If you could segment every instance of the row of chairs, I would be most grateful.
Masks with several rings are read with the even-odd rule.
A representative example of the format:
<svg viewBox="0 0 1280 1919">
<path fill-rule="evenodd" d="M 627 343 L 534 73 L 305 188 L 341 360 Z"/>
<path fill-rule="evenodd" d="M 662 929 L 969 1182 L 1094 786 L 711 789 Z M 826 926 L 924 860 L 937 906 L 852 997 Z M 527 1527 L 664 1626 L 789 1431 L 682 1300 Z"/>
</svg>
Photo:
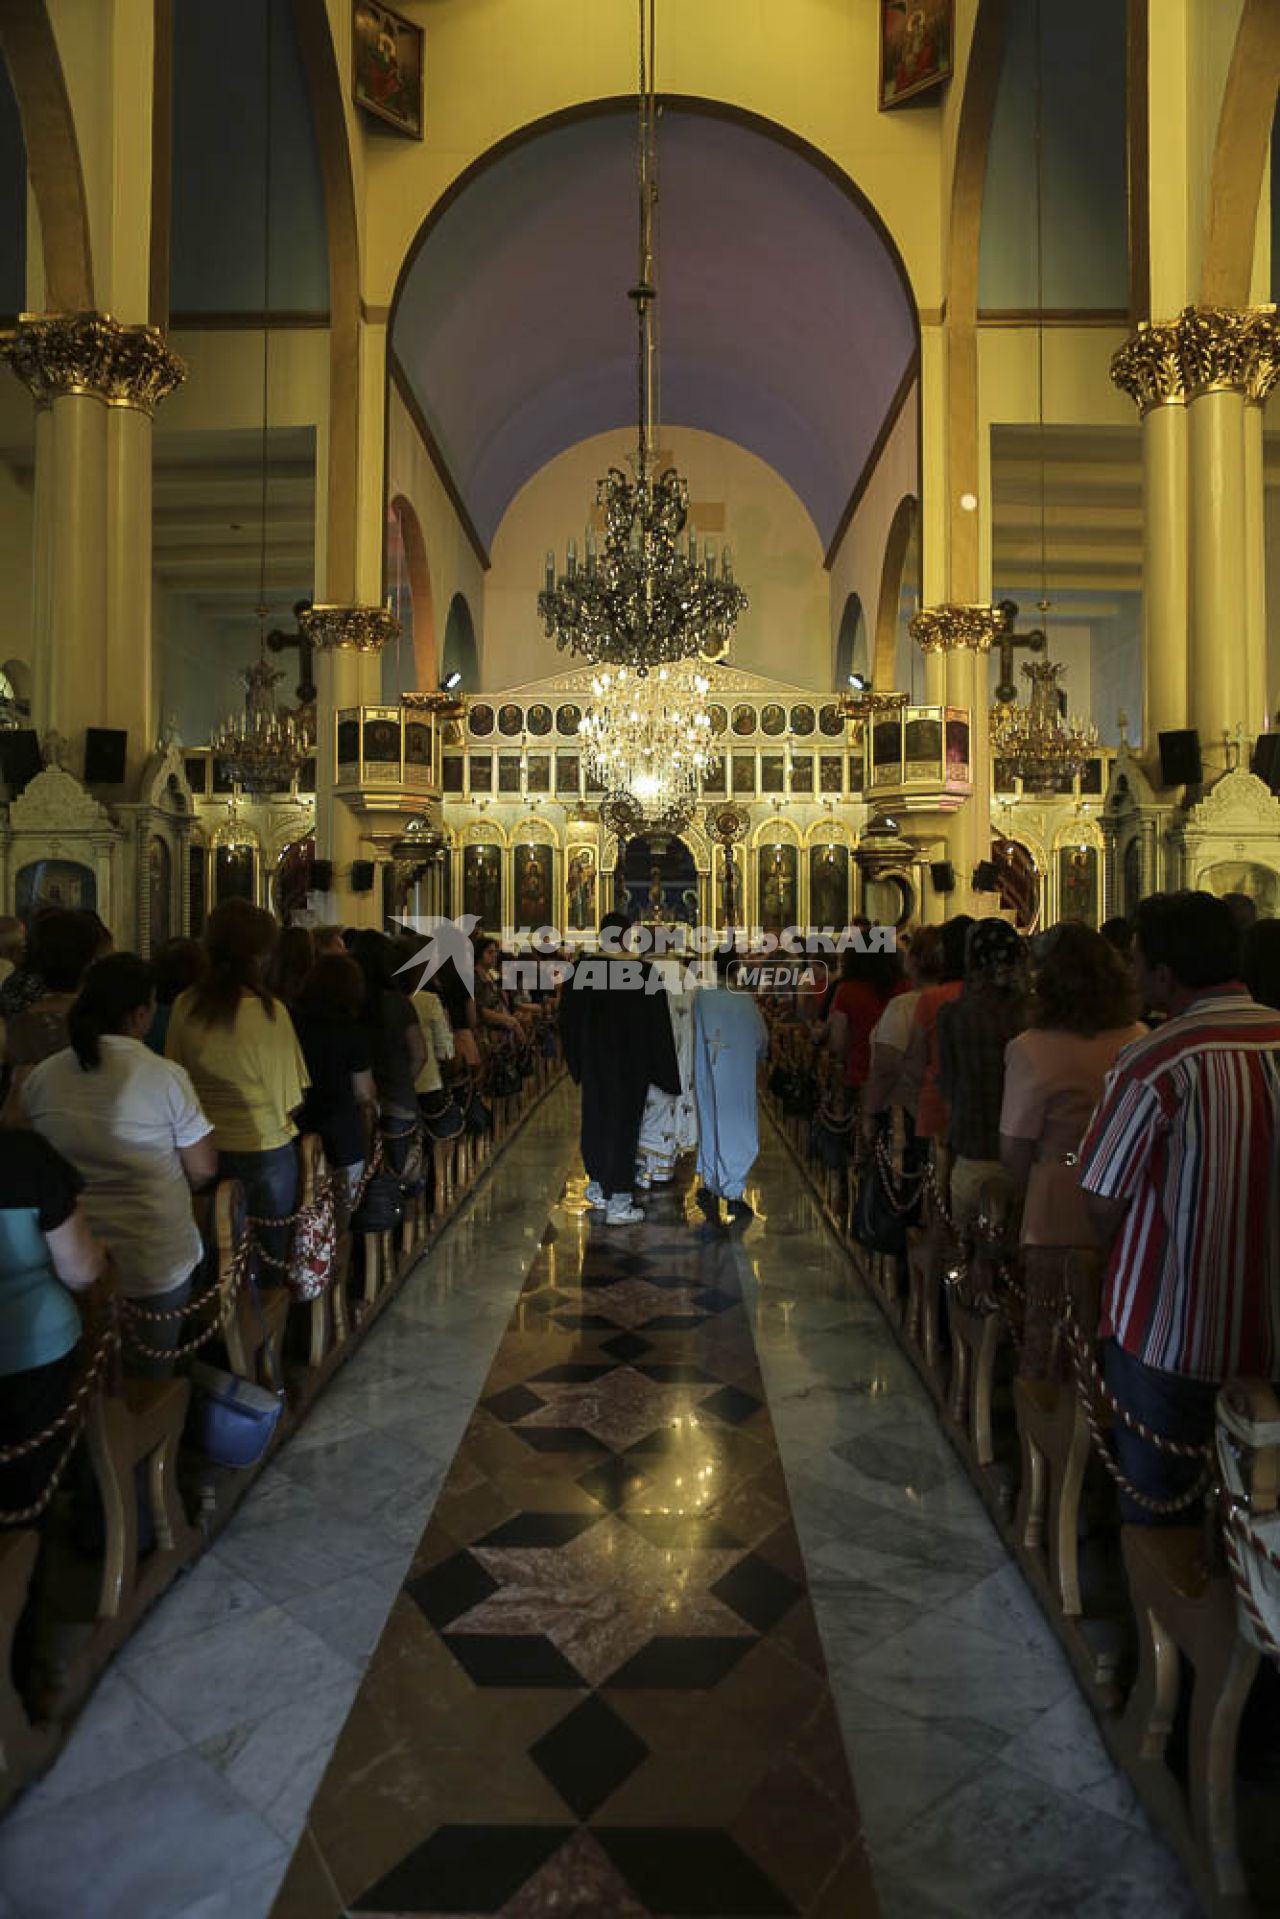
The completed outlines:
<svg viewBox="0 0 1280 1919">
<path fill-rule="evenodd" d="M 42 1539 L 32 1525 L 0 1532 L 0 1808 L 49 1764 L 104 1667 L 170 1582 L 220 1531 L 266 1461 L 288 1437 L 528 1114 L 561 1074 L 559 1059 L 538 1049 L 518 1090 L 487 1101 L 489 1126 L 424 1144 L 431 1169 L 406 1196 L 398 1225 L 367 1231 L 341 1214 L 331 1281 L 315 1299 L 299 1300 L 267 1270 L 260 1287 L 246 1284 L 246 1206 L 239 1181 L 222 1180 L 213 1191 L 204 1228 L 215 1272 L 205 1308 L 188 1318 L 186 1348 L 216 1354 L 237 1377 L 268 1388 L 283 1380 L 283 1411 L 269 1448 L 255 1467 L 235 1470 L 214 1466 L 183 1443 L 192 1395 L 181 1355 L 171 1378 L 140 1377 L 126 1371 L 130 1334 L 84 1404 L 82 1436 L 85 1463 L 69 1473 L 41 1522 L 45 1534 L 39 1584 L 44 1682 L 33 1711 L 11 1681 L 11 1649 L 41 1555 Z M 319 1138 L 309 1134 L 298 1142 L 300 1174 L 297 1220 L 314 1206 L 329 1175 Z M 101 1536 L 89 1558 L 76 1538 L 76 1497 L 67 1488 L 75 1480 L 101 1514 Z M 377 1119 L 367 1117 L 367 1149 L 374 1151 Z"/>
<path fill-rule="evenodd" d="M 1227 1526 L 1237 1565 L 1224 1553 L 1221 1502 L 1189 1507 L 1185 1524 L 1121 1527 L 1107 1463 L 1112 1417 L 1088 1370 L 1065 1362 L 1073 1336 L 1093 1352 L 1103 1272 L 1096 1251 L 1064 1249 L 1055 1273 L 1038 1272 L 1070 1306 L 1070 1326 L 1048 1378 L 1019 1370 L 1025 1285 L 1018 1253 L 1016 1197 L 1002 1178 L 986 1183 L 976 1224 L 958 1235 L 948 1216 L 945 1156 L 921 1182 L 921 1202 L 902 1258 L 868 1251 L 854 1235 L 858 1180 L 878 1175 L 869 1163 L 833 1151 L 813 1115 L 837 1109 L 802 1028 L 774 1028 L 769 1106 L 828 1217 L 937 1405 L 940 1419 L 1070 1656 L 1115 1758 L 1129 1771 L 1146 1806 L 1179 1851 L 1210 1909 L 1231 1914 L 1280 1910 L 1275 1787 L 1242 1774 L 1237 1762 L 1239 1727 L 1264 1657 L 1280 1663 L 1280 1404 L 1264 1382 L 1234 1382 L 1220 1401 L 1215 1478 L 1236 1488 Z M 898 1123 L 891 1160 L 901 1202 L 913 1191 Z M 785 1096 L 808 1079 L 809 1099 Z"/>
</svg>

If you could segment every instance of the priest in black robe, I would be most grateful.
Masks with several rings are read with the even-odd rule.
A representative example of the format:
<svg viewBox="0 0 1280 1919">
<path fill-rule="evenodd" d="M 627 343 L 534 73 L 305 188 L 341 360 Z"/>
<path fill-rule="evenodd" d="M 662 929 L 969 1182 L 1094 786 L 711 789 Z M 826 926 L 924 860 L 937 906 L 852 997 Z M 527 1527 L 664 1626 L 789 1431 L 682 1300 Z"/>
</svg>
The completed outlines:
<svg viewBox="0 0 1280 1919">
<path fill-rule="evenodd" d="M 633 1200 L 639 1130 L 650 1085 L 678 1095 L 681 1082 L 666 993 L 628 946 L 629 922 L 623 913 L 610 913 L 601 921 L 601 953 L 579 959 L 562 991 L 560 1025 L 564 1056 L 571 1075 L 581 1088 L 581 1151 L 588 1178 L 587 1197 L 592 1206 L 605 1211 L 607 1224 L 634 1224 L 645 1217 Z"/>
</svg>

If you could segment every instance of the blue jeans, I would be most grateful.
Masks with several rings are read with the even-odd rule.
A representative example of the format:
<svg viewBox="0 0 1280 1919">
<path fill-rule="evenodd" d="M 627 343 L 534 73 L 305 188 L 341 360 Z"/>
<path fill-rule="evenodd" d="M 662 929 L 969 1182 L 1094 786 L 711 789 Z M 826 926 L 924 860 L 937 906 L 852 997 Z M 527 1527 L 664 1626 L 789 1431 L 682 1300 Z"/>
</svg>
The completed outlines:
<svg viewBox="0 0 1280 1919">
<path fill-rule="evenodd" d="M 1212 1442 L 1218 1384 L 1151 1368 L 1126 1351 L 1112 1338 L 1104 1342 L 1104 1379 L 1119 1403 L 1152 1431 L 1169 1440 L 1195 1445 Z M 1132 1485 L 1151 1499 L 1166 1500 L 1187 1492 L 1201 1473 L 1201 1464 L 1160 1450 L 1116 1418 L 1112 1440 L 1120 1468 Z M 1120 1492 L 1120 1516 L 1125 1524 L 1176 1526 L 1196 1525 L 1200 1518 L 1199 1501 L 1171 1514 L 1151 1513 Z"/>
<path fill-rule="evenodd" d="M 261 1218 L 286 1218 L 294 1212 L 298 1186 L 298 1162 L 296 1142 L 292 1141 L 277 1148 L 252 1152 L 221 1151 L 219 1155 L 218 1178 L 235 1178 L 242 1181 L 249 1215 Z M 274 1259 L 283 1261 L 287 1256 L 292 1235 L 292 1225 L 255 1228 L 255 1236 L 262 1249 Z M 260 1276 L 261 1283 L 276 1287 L 283 1283 L 283 1275 L 278 1267 L 271 1265 Z"/>
</svg>

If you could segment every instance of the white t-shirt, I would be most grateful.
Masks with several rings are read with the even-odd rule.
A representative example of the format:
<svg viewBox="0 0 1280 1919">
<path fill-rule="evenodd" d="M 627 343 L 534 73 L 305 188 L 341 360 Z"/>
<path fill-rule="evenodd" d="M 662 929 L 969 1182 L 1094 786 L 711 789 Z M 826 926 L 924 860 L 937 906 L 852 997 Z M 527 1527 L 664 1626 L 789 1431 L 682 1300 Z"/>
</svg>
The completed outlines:
<svg viewBox="0 0 1280 1919">
<path fill-rule="evenodd" d="M 85 1072 L 71 1048 L 60 1051 L 35 1067 L 21 1089 L 28 1120 L 77 1170 L 86 1183 L 82 1203 L 90 1226 L 112 1249 L 119 1290 L 128 1297 L 148 1297 L 171 1289 L 189 1276 L 201 1257 L 201 1240 L 192 1215 L 190 1191 L 178 1150 L 195 1145 L 212 1131 L 186 1071 L 130 1037 L 103 1036 L 101 1066 Z"/>
</svg>

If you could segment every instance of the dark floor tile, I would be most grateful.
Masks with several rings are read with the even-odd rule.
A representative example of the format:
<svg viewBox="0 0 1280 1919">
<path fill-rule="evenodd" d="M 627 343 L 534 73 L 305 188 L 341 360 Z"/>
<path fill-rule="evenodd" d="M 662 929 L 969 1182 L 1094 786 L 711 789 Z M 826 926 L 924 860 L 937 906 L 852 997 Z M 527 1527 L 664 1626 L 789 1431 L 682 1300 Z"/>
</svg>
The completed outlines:
<svg viewBox="0 0 1280 1919">
<path fill-rule="evenodd" d="M 763 1633 L 771 1631 L 801 1595 L 803 1588 L 774 1566 L 753 1554 L 749 1554 L 710 1588 L 713 1594 L 737 1611 L 747 1622 Z"/>
<path fill-rule="evenodd" d="M 524 1385 L 512 1387 L 481 1400 L 480 1405 L 496 1418 L 508 1424 L 541 1409 L 545 1402 Z"/>
<path fill-rule="evenodd" d="M 571 1383 L 591 1383 L 605 1376 L 616 1368 L 609 1363 L 566 1362 L 531 1375 L 535 1382 Z"/>
<path fill-rule="evenodd" d="M 643 1331 L 648 1332 L 678 1332 L 689 1333 L 703 1326 L 707 1322 L 708 1314 L 663 1314 L 651 1318 L 643 1322 Z"/>
<path fill-rule="evenodd" d="M 714 1287 L 709 1287 L 694 1294 L 695 1303 L 711 1314 L 719 1314 L 742 1305 L 742 1295 Z"/>
<path fill-rule="evenodd" d="M 517 1426 L 512 1428 L 516 1435 L 535 1451 L 546 1453 L 567 1453 L 582 1452 L 599 1454 L 611 1451 L 606 1443 L 583 1429 L 571 1427 L 539 1427 Z"/>
<path fill-rule="evenodd" d="M 558 1326 L 570 1331 L 614 1330 L 618 1324 L 615 1319 L 596 1313 L 581 1313 L 563 1312 L 554 1314 L 554 1323 Z M 606 1342 L 606 1349 L 611 1349 L 611 1342 Z"/>
<path fill-rule="evenodd" d="M 475 1684 L 483 1687 L 540 1688 L 557 1687 L 582 1689 L 586 1683 L 550 1640 L 539 1634 L 515 1635 L 457 1633 L 444 1635 L 444 1643 Z"/>
<path fill-rule="evenodd" d="M 380 1913 L 496 1913 L 573 1833 L 570 1826 L 477 1826 L 442 1826 L 351 1904 L 354 1911 Z"/>
<path fill-rule="evenodd" d="M 581 1820 L 595 1813 L 650 1753 L 646 1743 L 598 1696 L 591 1696 L 530 1748 L 530 1757 Z"/>
<path fill-rule="evenodd" d="M 754 1638 L 689 1636 L 654 1638 L 607 1680 L 607 1686 L 619 1688 L 650 1688 L 676 1690 L 703 1690 L 716 1686 L 757 1642 Z"/>
<path fill-rule="evenodd" d="M 638 1365 L 636 1369 L 652 1381 L 663 1384 L 696 1383 L 714 1383 L 718 1379 L 716 1375 L 691 1362 L 673 1363 L 646 1363 Z"/>
<path fill-rule="evenodd" d="M 763 1401 L 737 1387 L 727 1386 L 700 1402 L 699 1411 L 706 1411 L 721 1419 L 733 1424 L 741 1423 L 761 1408 Z"/>
<path fill-rule="evenodd" d="M 653 1350 L 652 1342 L 630 1332 L 624 1332 L 602 1342 L 602 1349 L 622 1361 L 631 1361 L 643 1354 Z"/>
<path fill-rule="evenodd" d="M 440 1630 L 499 1590 L 498 1583 L 470 1553 L 464 1549 L 426 1572 L 408 1581 L 405 1590 L 433 1626 Z"/>
<path fill-rule="evenodd" d="M 576 1480 L 577 1485 L 609 1510 L 617 1510 L 623 1506 L 626 1498 L 641 1490 L 647 1481 L 637 1465 L 626 1456 L 613 1456 L 605 1462 L 593 1467 Z"/>
<path fill-rule="evenodd" d="M 531 1511 L 516 1515 L 473 1544 L 493 1548 L 559 1547 L 599 1522 L 599 1516 L 591 1513 L 558 1513 Z"/>
<path fill-rule="evenodd" d="M 726 1832 L 709 1828 L 626 1828 L 592 1827 L 593 1833 L 619 1871 L 651 1911 L 671 1916 L 702 1915 L 714 1919 L 729 1913 L 738 1918 L 793 1915 L 796 1909 Z"/>
</svg>

